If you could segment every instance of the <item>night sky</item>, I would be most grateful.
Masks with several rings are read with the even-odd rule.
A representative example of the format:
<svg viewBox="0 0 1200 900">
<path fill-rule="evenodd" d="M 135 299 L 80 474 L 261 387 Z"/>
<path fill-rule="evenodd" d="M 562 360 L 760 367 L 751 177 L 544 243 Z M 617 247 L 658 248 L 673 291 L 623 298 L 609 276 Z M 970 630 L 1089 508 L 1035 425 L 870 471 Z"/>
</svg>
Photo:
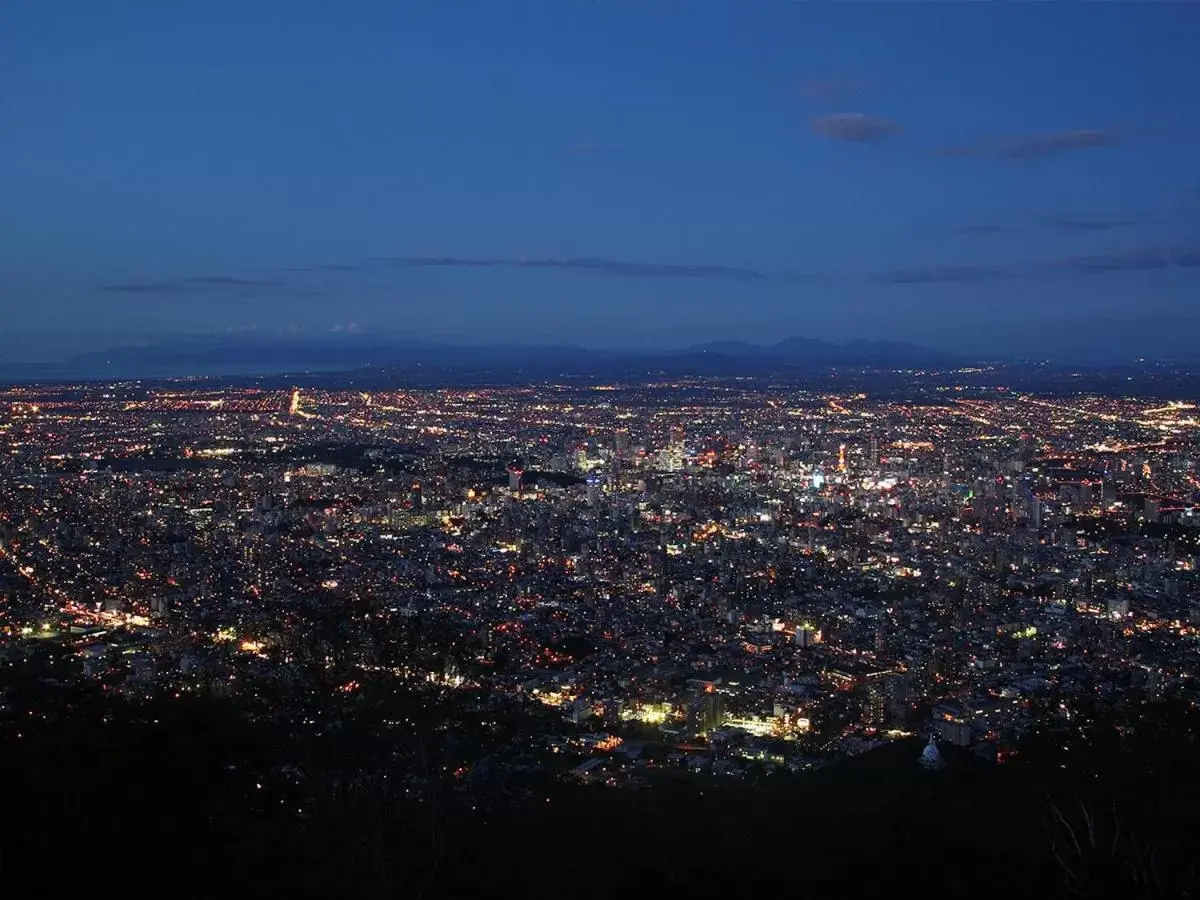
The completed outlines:
<svg viewBox="0 0 1200 900">
<path fill-rule="evenodd" d="M 982 353 L 1177 352 L 1200 332 L 1200 4 L 834 4 L 616 0 L 369 2 L 365 0 L 107 0 L 8 0 L 0 19 L 0 361 L 45 358 L 72 349 L 178 333 L 405 335 L 457 341 L 677 347 L 712 339 L 885 338 Z"/>
</svg>

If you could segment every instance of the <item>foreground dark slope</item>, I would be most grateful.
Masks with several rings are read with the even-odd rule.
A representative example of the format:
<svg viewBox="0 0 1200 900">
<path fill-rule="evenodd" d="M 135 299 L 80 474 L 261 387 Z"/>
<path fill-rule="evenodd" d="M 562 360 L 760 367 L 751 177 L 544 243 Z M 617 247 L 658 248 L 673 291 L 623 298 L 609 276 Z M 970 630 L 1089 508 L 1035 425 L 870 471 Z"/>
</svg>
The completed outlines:
<svg viewBox="0 0 1200 900">
<path fill-rule="evenodd" d="M 264 727 L 252 727 L 219 702 L 165 701 L 134 708 L 82 695 L 60 699 L 54 714 L 4 729 L 0 758 L 6 776 L 0 869 L 0 897 L 69 896 L 100 888 L 127 896 L 437 897 L 671 895 L 700 897 L 801 891 L 826 896 L 961 892 L 974 896 L 1188 896 L 1191 836 L 1196 831 L 1195 754 L 1189 752 L 1192 717 L 1167 717 L 1132 743 L 1085 736 L 1062 770 L 1062 736 L 1032 742 L 1025 760 L 996 768 L 950 748 L 946 770 L 931 774 L 917 767 L 921 741 L 903 741 L 806 776 L 766 778 L 754 784 L 667 776 L 650 790 L 627 791 L 535 780 L 506 788 L 436 789 L 416 803 L 404 773 L 365 760 L 353 742 L 298 748 Z M 291 788 L 274 767 L 280 759 L 301 760 L 302 784 Z M 1083 844 L 1077 853 L 1053 820 L 1054 802 Z M 1087 845 L 1082 807 L 1096 814 L 1099 850 Z M 1129 834 L 1156 851 L 1153 863 L 1140 862 Z M 1124 833 L 1112 851 L 1114 803 Z M 1051 836 L 1058 832 L 1063 863 L 1056 860 Z"/>
</svg>

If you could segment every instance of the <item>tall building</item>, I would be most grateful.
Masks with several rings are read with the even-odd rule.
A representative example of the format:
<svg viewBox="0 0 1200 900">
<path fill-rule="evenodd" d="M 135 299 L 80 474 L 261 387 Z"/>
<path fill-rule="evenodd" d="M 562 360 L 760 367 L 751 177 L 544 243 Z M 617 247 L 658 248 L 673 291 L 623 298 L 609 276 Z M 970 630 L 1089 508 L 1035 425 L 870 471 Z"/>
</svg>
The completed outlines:
<svg viewBox="0 0 1200 900">
<path fill-rule="evenodd" d="M 614 444 L 617 457 L 623 459 L 627 456 L 629 449 L 629 434 L 628 430 L 623 428 L 616 431 Z"/>
<path fill-rule="evenodd" d="M 871 679 L 864 685 L 862 703 L 862 720 L 865 725 L 878 727 L 887 723 L 886 685 L 883 679 L 877 677 Z"/>
<path fill-rule="evenodd" d="M 683 469 L 685 453 L 684 447 L 685 433 L 683 427 L 675 426 L 670 429 L 669 443 L 663 456 L 663 467 L 669 471 L 679 471 Z"/>
<path fill-rule="evenodd" d="M 793 638 L 794 643 L 802 648 L 806 648 L 814 645 L 820 642 L 820 632 L 808 625 L 804 625 L 796 628 Z"/>
<path fill-rule="evenodd" d="M 699 730 L 705 734 L 721 727 L 726 719 L 725 696 L 714 689 L 701 694 L 699 708 Z"/>
<path fill-rule="evenodd" d="M 1026 462 L 1031 461 L 1037 453 L 1037 439 L 1031 432 L 1023 432 L 1021 435 L 1019 451 L 1019 458 Z"/>
</svg>

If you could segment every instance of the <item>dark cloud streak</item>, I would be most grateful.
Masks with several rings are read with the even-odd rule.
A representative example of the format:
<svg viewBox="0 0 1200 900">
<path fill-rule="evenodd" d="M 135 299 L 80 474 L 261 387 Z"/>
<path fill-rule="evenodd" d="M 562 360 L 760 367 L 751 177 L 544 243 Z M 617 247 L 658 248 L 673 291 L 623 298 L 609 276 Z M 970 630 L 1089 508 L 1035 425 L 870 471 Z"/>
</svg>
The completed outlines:
<svg viewBox="0 0 1200 900">
<path fill-rule="evenodd" d="M 834 75 L 830 77 L 807 79 L 801 81 L 798 86 L 798 90 L 809 99 L 818 103 L 848 99 L 858 95 L 862 92 L 862 86 L 858 80 L 847 77 Z"/>
<path fill-rule="evenodd" d="M 195 276 L 164 281 L 130 282 L 101 285 L 98 289 L 105 292 L 134 294 L 167 295 L 216 293 L 231 293 L 239 297 L 254 296 L 247 293 L 247 289 L 261 287 L 282 286 L 285 282 L 269 279 L 253 279 L 228 276 Z"/>
<path fill-rule="evenodd" d="M 1095 274 L 1112 272 L 1157 270 L 1172 268 L 1191 268 L 1200 267 L 1200 248 L 1170 247 L 1148 247 L 1115 252 L 1077 256 L 1046 264 L 1041 270 L 1048 272 L 1068 272 L 1086 274 Z"/>
<path fill-rule="evenodd" d="M 194 293 L 194 288 L 189 288 L 186 284 L 179 282 L 139 282 L 135 283 L 123 283 L 103 285 L 98 289 L 105 292 L 140 294 L 171 294 Z"/>
<path fill-rule="evenodd" d="M 1013 229 L 1004 226 L 984 223 L 985 224 L 973 224 L 961 226 L 953 229 L 951 233 L 955 235 L 966 236 L 991 236 L 1009 232 Z"/>
<path fill-rule="evenodd" d="M 938 265 L 894 270 L 873 275 L 872 280 L 893 284 L 967 283 L 997 280 L 1010 277 L 1019 273 L 1014 267 L 990 264 L 963 264 L 959 265 Z"/>
<path fill-rule="evenodd" d="M 943 148 L 935 151 L 936 155 L 955 157 L 986 157 L 1017 161 L 1035 161 L 1084 149 L 1116 146 L 1125 140 L 1125 134 L 1115 129 L 1075 129 L 960 147 Z"/>
<path fill-rule="evenodd" d="M 765 277 L 763 273 L 747 268 L 716 265 L 697 265 L 622 261 L 599 257 L 546 258 L 512 259 L 439 256 L 435 257 L 387 257 L 380 260 L 407 267 L 464 268 L 486 268 L 497 267 L 565 270 L 634 277 L 665 277 L 731 279 L 759 279 Z"/>
<path fill-rule="evenodd" d="M 1011 142 L 1001 148 L 1001 155 L 1007 158 L 1016 159 L 1034 160 L 1080 149 L 1113 146 L 1120 143 L 1123 138 L 1119 133 L 1112 130 L 1082 129 L 1024 138 Z"/>
<path fill-rule="evenodd" d="M 239 287 L 273 286 L 284 283 L 278 280 L 252 279 L 224 276 L 200 276 L 181 279 L 182 283 L 186 284 L 210 286 Z"/>
<path fill-rule="evenodd" d="M 965 284 L 1003 280 L 1008 278 L 1068 274 L 1088 275 L 1127 271 L 1149 271 L 1173 268 L 1200 268 L 1200 247 L 1171 245 L 1137 248 L 1024 263 L 957 263 L 907 267 L 873 273 L 865 277 L 872 282 L 897 285 Z M 834 277 L 802 270 L 760 271 L 743 267 L 620 261 L 603 257 L 518 258 L 437 256 L 373 257 L 373 261 L 403 268 L 481 269 L 494 268 L 556 270 L 628 277 L 713 279 L 724 280 L 818 281 Z M 284 286 L 285 281 L 219 276 L 203 276 L 171 280 L 118 283 L 99 286 L 99 291 L 140 295 L 195 295 L 227 293 L 240 299 L 255 298 L 254 288 Z M 1123 227 L 1132 221 L 1045 220 L 1051 227 L 1088 232 Z M 981 224 L 956 228 L 956 234 L 989 235 L 1011 230 L 1004 226 Z M 364 266 L 326 265 L 312 267 L 300 271 L 356 272 Z M 317 292 L 294 288 L 295 296 L 327 296 L 336 292 Z"/>
<path fill-rule="evenodd" d="M 1132 217 L 1117 219 L 1108 219 L 1050 216 L 1043 216 L 1009 224 L 985 223 L 971 223 L 953 228 L 948 233 L 958 236 L 994 236 L 1004 234 L 1013 234 L 1025 231 L 1031 228 L 1046 228 L 1065 233 L 1084 234 L 1110 231 L 1136 226 L 1143 223 L 1143 219 Z"/>
<path fill-rule="evenodd" d="M 1128 227 L 1138 224 L 1138 220 L 1132 219 L 1106 220 L 1092 219 L 1080 219 L 1049 217 L 1045 217 L 1038 220 L 1041 225 L 1067 232 L 1095 232 L 1106 231 Z"/>
<path fill-rule="evenodd" d="M 914 285 L 918 284 L 963 283 L 999 280 L 1011 277 L 1073 274 L 1078 275 L 1091 275 L 1121 272 L 1150 271 L 1177 268 L 1200 268 L 1200 247 L 1163 246 L 1136 248 L 1015 265 L 982 263 L 951 265 L 934 265 L 922 267 L 898 269 L 872 275 L 871 280 L 884 283 Z"/>
<path fill-rule="evenodd" d="M 810 124 L 817 134 L 832 140 L 849 143 L 869 143 L 895 135 L 901 131 L 900 125 L 892 120 L 858 113 L 838 113 L 814 118 Z"/>
<path fill-rule="evenodd" d="M 113 294 L 204 294 L 231 293 L 237 296 L 253 296 L 246 293 L 248 288 L 277 287 L 285 283 L 271 278 L 240 278 L 227 275 L 198 275 L 186 278 L 175 278 L 169 281 L 135 281 L 112 284 L 101 284 L 100 289 Z"/>
</svg>

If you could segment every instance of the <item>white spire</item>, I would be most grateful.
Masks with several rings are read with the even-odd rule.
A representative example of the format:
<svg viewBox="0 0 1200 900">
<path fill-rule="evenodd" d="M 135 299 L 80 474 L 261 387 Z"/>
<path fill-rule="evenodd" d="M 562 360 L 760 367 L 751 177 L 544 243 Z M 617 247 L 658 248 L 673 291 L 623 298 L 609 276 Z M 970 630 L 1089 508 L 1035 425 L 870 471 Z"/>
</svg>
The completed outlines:
<svg viewBox="0 0 1200 900">
<path fill-rule="evenodd" d="M 937 770 L 943 768 L 945 764 L 938 749 L 935 735 L 931 734 L 929 742 L 924 749 L 919 760 L 920 765 L 927 770 Z"/>
</svg>

